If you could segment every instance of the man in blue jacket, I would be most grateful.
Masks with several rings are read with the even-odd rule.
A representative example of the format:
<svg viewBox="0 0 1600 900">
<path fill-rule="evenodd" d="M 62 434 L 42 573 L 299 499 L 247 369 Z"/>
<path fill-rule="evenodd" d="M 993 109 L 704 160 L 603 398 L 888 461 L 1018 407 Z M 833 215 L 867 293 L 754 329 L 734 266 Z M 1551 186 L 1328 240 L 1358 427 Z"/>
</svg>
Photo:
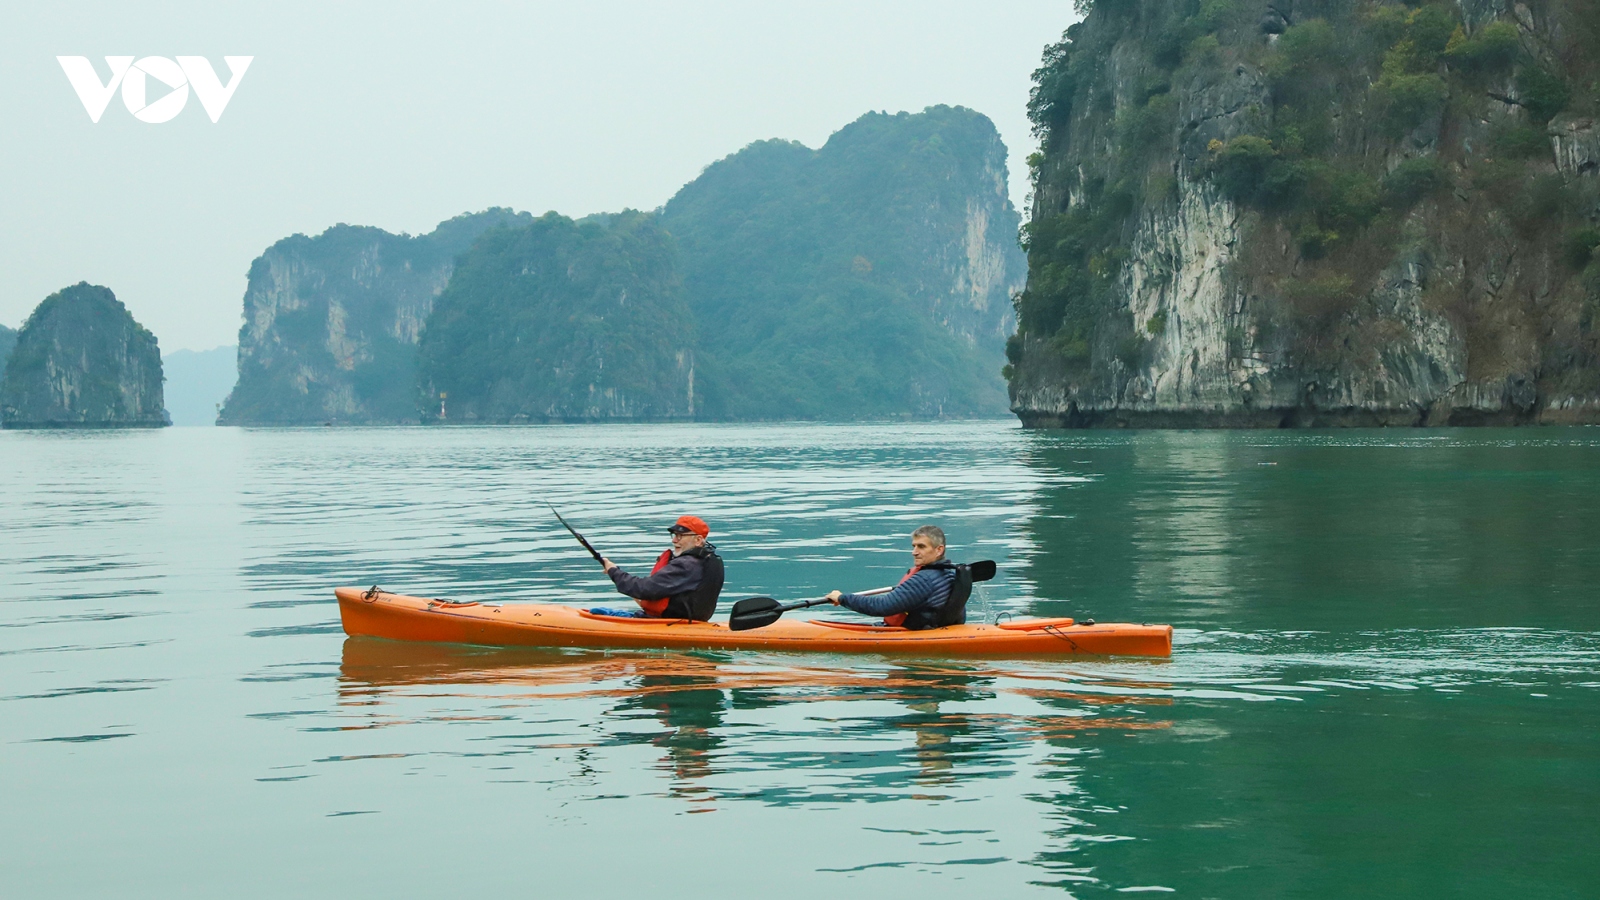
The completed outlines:
<svg viewBox="0 0 1600 900">
<path fill-rule="evenodd" d="M 956 567 L 945 559 L 945 535 L 939 527 L 924 524 L 912 533 L 912 552 L 914 565 L 895 589 L 887 594 L 868 596 L 831 591 L 826 598 L 836 604 L 866 615 L 882 616 L 887 625 L 901 625 L 912 630 L 922 630 L 965 621 L 964 609 L 953 611 L 954 615 L 947 615 L 944 609 L 956 580 Z"/>
</svg>

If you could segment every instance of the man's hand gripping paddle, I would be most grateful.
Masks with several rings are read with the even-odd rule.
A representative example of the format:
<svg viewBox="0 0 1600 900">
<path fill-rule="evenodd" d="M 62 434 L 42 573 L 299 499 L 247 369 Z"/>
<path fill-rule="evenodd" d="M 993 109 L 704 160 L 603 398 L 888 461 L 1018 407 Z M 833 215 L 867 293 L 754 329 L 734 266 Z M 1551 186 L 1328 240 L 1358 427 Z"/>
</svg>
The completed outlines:
<svg viewBox="0 0 1600 900">
<path fill-rule="evenodd" d="M 778 620 L 784 612 L 833 603 L 826 599 L 808 600 L 785 605 L 770 597 L 756 597 L 740 601 L 734 605 L 728 624 L 731 631 L 749 630 L 766 626 Z M 996 563 L 990 559 L 971 563 L 969 567 L 974 582 L 991 580 L 996 575 Z M 894 587 L 885 587 L 859 593 L 864 596 L 883 594 L 892 591 Z"/>
</svg>

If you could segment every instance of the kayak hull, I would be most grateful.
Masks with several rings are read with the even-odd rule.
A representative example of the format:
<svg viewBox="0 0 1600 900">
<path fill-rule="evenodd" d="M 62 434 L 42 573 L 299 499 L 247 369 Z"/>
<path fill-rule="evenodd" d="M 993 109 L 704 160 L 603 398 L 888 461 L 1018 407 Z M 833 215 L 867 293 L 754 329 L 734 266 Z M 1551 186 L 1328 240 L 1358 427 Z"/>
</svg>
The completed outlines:
<svg viewBox="0 0 1600 900">
<path fill-rule="evenodd" d="M 951 657 L 1053 657 L 1083 655 L 1167 657 L 1171 651 L 1172 626 L 1111 623 L 1084 625 L 1069 620 L 1019 620 L 999 625 L 966 624 L 922 631 L 883 629 L 791 619 L 757 629 L 733 632 L 724 623 L 626 619 L 591 615 L 576 608 L 557 604 L 466 604 L 346 587 L 335 589 L 345 633 L 398 640 L 504 646 L 599 648 L 747 649 L 841 653 L 904 654 Z"/>
</svg>

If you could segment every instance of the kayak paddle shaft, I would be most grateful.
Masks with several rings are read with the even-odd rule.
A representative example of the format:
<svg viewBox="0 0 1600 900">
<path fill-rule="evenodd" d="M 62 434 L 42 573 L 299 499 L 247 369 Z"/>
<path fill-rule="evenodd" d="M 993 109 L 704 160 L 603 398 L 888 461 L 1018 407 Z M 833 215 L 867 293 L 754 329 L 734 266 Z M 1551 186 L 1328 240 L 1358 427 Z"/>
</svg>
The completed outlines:
<svg viewBox="0 0 1600 900">
<path fill-rule="evenodd" d="M 580 533 L 573 529 L 555 508 L 551 504 L 547 504 L 560 522 L 569 532 L 591 555 L 598 562 L 603 562 L 603 557 Z"/>
</svg>

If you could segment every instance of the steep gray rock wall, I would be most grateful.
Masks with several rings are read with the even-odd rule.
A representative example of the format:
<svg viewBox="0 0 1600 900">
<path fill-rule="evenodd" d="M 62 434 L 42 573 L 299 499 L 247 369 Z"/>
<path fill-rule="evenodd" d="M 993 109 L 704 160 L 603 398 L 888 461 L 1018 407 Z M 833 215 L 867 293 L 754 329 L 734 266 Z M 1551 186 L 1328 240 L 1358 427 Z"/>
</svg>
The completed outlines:
<svg viewBox="0 0 1600 900">
<path fill-rule="evenodd" d="M 16 344 L 17 334 L 16 330 L 0 325 L 0 382 L 3 382 L 3 376 L 7 361 Z"/>
<path fill-rule="evenodd" d="M 487 228 L 532 222 L 531 216 L 500 208 L 451 219 L 424 236 L 393 235 L 378 228 L 338 225 L 315 237 L 296 235 L 277 242 L 251 265 L 238 350 L 238 381 L 223 408 L 218 423 L 235 425 L 356 424 L 395 424 L 420 420 L 416 397 L 416 346 L 435 299 L 448 283 L 455 259 Z"/>
<path fill-rule="evenodd" d="M 1349 0 L 1209 0 L 1203 3 L 1100 0 L 1047 56 L 1031 108 L 1046 145 L 1035 161 L 1035 204 L 1029 226 L 1030 274 L 1018 337 L 1010 344 L 1012 409 L 1030 426 L 1134 426 L 1417 425 L 1600 421 L 1600 230 L 1600 88 L 1596 88 L 1600 3 L 1572 0 L 1523 5 L 1485 0 L 1417 7 Z"/>
<path fill-rule="evenodd" d="M 72 428 L 159 427 L 171 424 L 164 409 L 161 358 L 156 338 L 134 320 L 123 304 L 105 287 L 79 283 L 47 297 L 33 312 L 18 334 L 0 385 L 0 424 L 7 428 Z"/>
</svg>

